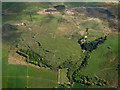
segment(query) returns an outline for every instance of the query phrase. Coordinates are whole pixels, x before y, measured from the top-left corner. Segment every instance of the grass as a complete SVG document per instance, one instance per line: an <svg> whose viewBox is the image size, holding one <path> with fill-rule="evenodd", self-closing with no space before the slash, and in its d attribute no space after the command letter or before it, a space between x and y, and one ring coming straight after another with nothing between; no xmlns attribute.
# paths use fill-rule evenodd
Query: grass
<svg viewBox="0 0 120 90"><path fill-rule="evenodd" d="M8 88L16 88L16 78L14 77L8 77Z"/></svg>
<svg viewBox="0 0 120 90"><path fill-rule="evenodd" d="M83 23L79 24L83 27L86 28L88 28L96 30L102 30L103 29L100 24L97 20L91 20L87 21Z"/></svg>
<svg viewBox="0 0 120 90"><path fill-rule="evenodd" d="M81 85L83 84L77 83L75 82L72 87L73 88L87 88L87 86Z"/></svg>
<svg viewBox="0 0 120 90"><path fill-rule="evenodd" d="M107 6L108 6L108 5L104 3L99 3L101 2L97 3L99 2L65 2L65 6L66 5L70 7L101 7L105 6L103 7Z"/></svg>
<svg viewBox="0 0 120 90"><path fill-rule="evenodd" d="M15 65L9 65L7 70L6 70L8 75L11 76L18 76L16 77L22 76L26 76L27 74L27 66Z"/></svg>
<svg viewBox="0 0 120 90"><path fill-rule="evenodd" d="M26 73L27 75L26 70L26 66L14 65L8 65L7 60L8 60L9 48L7 44L3 43L1 44L3 44L2 51L2 87L5 88L24 88L26 84L25 85L26 81Z"/></svg>
<svg viewBox="0 0 120 90"><path fill-rule="evenodd" d="M3 77L2 80L3 78L3 82L2 85L3 83L2 87L5 88L25 88L26 86L26 77L12 77L8 76L10 77Z"/></svg>
<svg viewBox="0 0 120 90"><path fill-rule="evenodd" d="M67 69L61 69L60 72L60 83L68 83L69 81L69 79L67 77Z"/></svg>
<svg viewBox="0 0 120 90"><path fill-rule="evenodd" d="M57 71L50 70L44 69L38 69L30 66L26 66L18 65L8 65L7 61L8 59L9 50L15 50L15 45L19 43L19 49L28 49L27 45L26 44L30 46L33 50L41 55L46 56L46 59L50 62L48 63L54 66L54 67L58 67L61 63L68 59L72 58L73 60L77 59L80 55L81 53L81 49L78 43L77 42L79 38L79 34L78 33L76 37L74 37L70 36L76 27L73 23L68 22L70 23L63 22L59 23L58 20L62 17L63 19L62 15L44 15L34 14L32 15L33 21L34 22L30 22L30 16L26 13L30 11L33 12L37 12L43 9L44 8L48 8L62 3L32 3L28 2L30 3L3 3L3 9L5 9L9 8L9 12L17 13L17 15L3 15L3 24L11 24L15 25L21 22L25 22L27 26L26 28L24 27L16 27L19 29L16 31L12 32L9 34L7 30L6 34L9 36L3 36L2 60L3 66L2 65L3 71L3 87L10 88L23 88L27 86L32 88L36 88L36 87L40 88L49 87L47 88L57 87ZM107 70L104 68L109 68L114 64L115 66L117 59L117 49L118 51L117 35L110 34L109 39L103 44L98 47L98 49L91 54L91 59L89 60L89 64L82 72L87 75L94 76L95 73L103 78L109 80L112 85L113 85L112 81L116 81L116 73L113 69ZM103 26L105 26L95 21L85 21L87 22L82 22L80 23L81 27L78 31L83 29L87 27L89 27L89 33L90 33L88 37L91 41L99 37L104 35L107 31L104 31ZM64 4L69 6L69 7L90 6L95 7L102 6L101 3L97 6L98 3L64 3ZM42 47L50 51L50 53L46 53L40 48L35 44L35 41L39 41L42 43ZM61 72L61 76L66 76L60 79L62 79L61 83L62 82L66 82L68 81L66 75L66 70L62 70ZM113 63L108 61L114 58L115 56L116 60ZM73 87L82 87L82 86L75 83ZM112 47L111 51L106 48L108 46ZM110 81L109 78L113 77L114 75L114 79ZM83 16L83 21L87 18ZM69 16L69 18L66 17L67 20L71 20ZM33 37L35 33L35 38L31 38ZM30 27L32 30L27 29ZM66 38L65 35L69 35ZM53 39L52 36L56 36ZM69 40L68 37L72 37ZM29 78L26 77L28 74ZM112 74L113 71L115 74ZM13 30L9 30L9 32L11 31ZM112 54L110 53L112 50ZM108 78L107 74L109 74ZM24 41L21 40L24 39ZM74 36L75 32L73 35ZM104 71L99 71L102 70Z"/></svg>
<svg viewBox="0 0 120 90"><path fill-rule="evenodd" d="M3 3L2 5L4 10L5 9L9 9L9 12L20 13L33 12L40 10L42 7L42 9L45 8L50 8L48 7L53 6L52 3L48 2L43 2L39 3L35 2L15 2L17 3L11 2L6 2L8 3Z"/></svg>
<svg viewBox="0 0 120 90"><path fill-rule="evenodd" d="M12 2L8 2L10 3L4 2L2 4L2 8L3 10L7 9L13 5L14 4L16 3Z"/></svg>
<svg viewBox="0 0 120 90"><path fill-rule="evenodd" d="M28 87L33 88L52 88L57 86L57 83L55 81L49 80L41 77L35 78L37 77L30 77L28 81L29 83L28 82Z"/></svg>
<svg viewBox="0 0 120 90"><path fill-rule="evenodd" d="M55 71L44 69L38 69L30 66L28 69L28 75L32 77L41 77L52 80L57 80L57 71Z"/></svg>
<svg viewBox="0 0 120 90"><path fill-rule="evenodd" d="M36 40L40 41L43 45L43 47L52 51L57 50L60 52L56 53L55 52L56 57L54 59L52 54L49 54L49 57L47 58L50 62L51 58L53 62L50 63L57 66L56 67L61 63L71 56L73 54L75 54L75 58L73 59L77 58L78 55L79 57L80 51L79 44L77 44L77 42L78 38L76 38L68 40L67 38L63 37L61 37L64 32L66 32L66 31L61 32L60 33L57 28L59 26L59 22L58 24L57 20L62 17L61 16L57 17L59 16L46 15L42 16L44 15L40 15L36 14L38 15L32 15L33 19L33 23L32 24L34 25L30 26L34 29L33 30L25 34L23 38L25 38L25 41L23 42L29 42L34 49L33 45L34 47L34 41L30 42L27 40L27 36L30 35L29 40L31 37L31 41L32 39L30 34L32 33L36 33L34 32L38 33L38 34L35 39ZM72 32L73 26L72 28L69 24L69 26L65 23L61 23L63 24L65 24L63 25L68 27L65 29L68 29L69 33L68 32L66 34L70 34ZM22 15L22 20L29 20L29 16L25 15ZM40 28L35 27L35 25L42 25L43 29L38 29ZM57 37L54 39L50 37L53 36L49 33L51 33L55 36ZM56 59L58 58L61 57L61 60ZM41 51L39 51L39 53L44 53ZM62 27L62 26L60 23L60 27ZM46 33L45 30L45 29L47 29ZM59 33L57 34L56 34L57 32Z"/></svg>
<svg viewBox="0 0 120 90"><path fill-rule="evenodd" d="M25 88L27 85L27 78L25 77L16 77L16 88Z"/></svg>
<svg viewBox="0 0 120 90"><path fill-rule="evenodd" d="M3 44L2 43L3 48L2 46L2 74L3 76L6 75L7 72L5 71L7 68L7 62L8 56L8 52L7 48L8 50L7 45Z"/></svg>
<svg viewBox="0 0 120 90"><path fill-rule="evenodd" d="M44 69L38 69L31 67L30 66L28 70L28 74L30 77L28 80L28 87L35 88L46 88L44 87L49 88L56 87L57 85L57 71L48 70Z"/></svg>
<svg viewBox="0 0 120 90"><path fill-rule="evenodd" d="M114 80L118 80L117 79L117 71L115 71L116 66L117 68L118 54L118 36L115 34L111 34L108 36L108 40L106 40L104 44L98 46L98 48L96 50L92 52L91 57L89 60L89 65L82 70L82 73L89 76L94 77L92 76L96 75L110 82L110 84L114 85L113 84L111 80L113 80L109 78L114 77ZM110 46L111 48L110 50L106 47ZM115 82L117 81L113 81Z"/></svg>
<svg viewBox="0 0 120 90"><path fill-rule="evenodd" d="M24 45L22 44L28 43L32 49L36 52L46 56L46 60L47 58L50 62L50 64L54 65L56 67L61 63L71 56L73 54L75 54L75 58L77 58L77 56L81 53L78 51L82 50L79 48L79 44L77 44L77 42L78 38L73 39L69 40L67 38L63 37L60 36L64 36L60 34L56 34L57 30L58 32L57 28L59 24L57 21L60 16L56 16L56 18L54 15L54 18L49 18L52 19L48 22L45 21L48 19L44 18L48 16L38 15L33 15L33 22L31 28L33 29L30 31L26 30L25 32L27 33L22 33L21 37L25 39L25 41L20 42L20 45L21 47L19 47L24 49L26 47L22 47ZM42 47L51 51L52 51L52 53L54 53L54 54L49 53L48 54L44 54L44 53L39 47L38 49L36 45L35 47L35 42L36 40L41 42L42 43ZM36 36L34 39L32 37L33 33L37 35ZM55 40L54 38L53 40L52 35L56 36ZM39 25L43 26L41 27L43 28L38 28ZM55 50L59 51L55 53L53 52L56 51ZM61 60L57 59L60 57L61 57ZM52 56L55 54L55 56L55 57ZM44 30L47 29L47 31ZM34 21L37 20L36 22ZM52 58L52 62L51 60ZM32 41L29 41L30 40Z"/></svg>
<svg viewBox="0 0 120 90"><path fill-rule="evenodd" d="M4 49L5 45L5 43L3 47L2 53L3 57L2 55L2 76L26 76L26 71L27 67L26 66L14 65L8 65L8 60L7 62L8 58L8 50L5 50L8 48Z"/></svg>
<svg viewBox="0 0 120 90"><path fill-rule="evenodd" d="M8 86L8 77L3 77L2 75L2 88L7 88Z"/></svg>

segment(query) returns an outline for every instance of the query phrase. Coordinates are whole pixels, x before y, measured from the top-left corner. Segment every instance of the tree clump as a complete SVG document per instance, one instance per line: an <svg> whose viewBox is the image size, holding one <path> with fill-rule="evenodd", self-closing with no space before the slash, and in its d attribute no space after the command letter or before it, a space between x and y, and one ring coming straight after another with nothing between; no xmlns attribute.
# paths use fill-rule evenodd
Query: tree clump
<svg viewBox="0 0 120 90"><path fill-rule="evenodd" d="M78 42L81 46L82 49L88 51L92 52L92 51L96 49L98 45L104 43L107 38L107 36L103 37L101 37L93 41L89 42L84 42L81 40L85 37L81 37L78 41Z"/></svg>
<svg viewBox="0 0 120 90"><path fill-rule="evenodd" d="M22 49L18 50L15 52L22 56L26 57L26 61L27 63L31 63L39 66L40 67L45 67L46 68L47 67L52 68L52 66L48 64L48 61L46 60L44 60L43 56L40 55L33 51L34 50L29 49L25 50Z"/></svg>
<svg viewBox="0 0 120 90"><path fill-rule="evenodd" d="M65 9L65 6L63 5L58 5L53 7L55 8L59 11L61 11Z"/></svg>
<svg viewBox="0 0 120 90"><path fill-rule="evenodd" d="M101 37L99 38L94 40L94 41L89 42L85 41L87 42L82 41L84 40L84 37L81 37L78 41L78 42L83 50L84 50L83 56L80 58L79 59L77 62L75 62L68 60L62 63L59 67L60 69L64 68L68 68L67 71L68 69L67 76L68 78L71 83L75 82L83 84L89 86L97 85L98 86L104 86L109 84L108 81L106 81L102 79L94 77L93 78L89 76L85 75L84 76L81 72L81 69L87 66L89 63L88 61L90 57L90 53L95 49L96 49L98 45L104 43L107 38L107 36L103 37Z"/></svg>

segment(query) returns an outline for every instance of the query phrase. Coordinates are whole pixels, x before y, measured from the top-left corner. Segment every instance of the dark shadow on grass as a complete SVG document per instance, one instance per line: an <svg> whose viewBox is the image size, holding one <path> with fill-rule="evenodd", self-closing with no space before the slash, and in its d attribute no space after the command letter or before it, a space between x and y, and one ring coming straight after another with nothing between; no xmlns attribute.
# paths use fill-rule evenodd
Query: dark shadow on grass
<svg viewBox="0 0 120 90"><path fill-rule="evenodd" d="M18 33L15 31L18 31L17 26L9 24L4 24L2 27L2 40L3 42L11 44L11 45L17 41L21 34L22 33Z"/></svg>

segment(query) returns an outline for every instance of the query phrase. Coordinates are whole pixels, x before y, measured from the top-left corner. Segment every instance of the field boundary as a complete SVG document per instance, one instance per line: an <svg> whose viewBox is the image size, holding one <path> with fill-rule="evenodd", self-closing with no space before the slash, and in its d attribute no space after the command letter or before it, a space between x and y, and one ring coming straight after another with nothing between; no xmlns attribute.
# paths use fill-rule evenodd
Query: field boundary
<svg viewBox="0 0 120 90"><path fill-rule="evenodd" d="M58 69L58 85L60 82L60 69Z"/></svg>

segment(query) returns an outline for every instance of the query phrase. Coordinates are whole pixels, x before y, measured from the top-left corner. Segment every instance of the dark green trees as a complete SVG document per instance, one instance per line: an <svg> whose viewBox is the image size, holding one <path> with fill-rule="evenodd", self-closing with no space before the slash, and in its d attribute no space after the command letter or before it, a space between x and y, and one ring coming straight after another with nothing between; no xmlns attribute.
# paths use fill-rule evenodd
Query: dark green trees
<svg viewBox="0 0 120 90"><path fill-rule="evenodd" d="M86 28L86 32L88 32L88 28Z"/></svg>
<svg viewBox="0 0 120 90"><path fill-rule="evenodd" d="M21 49L19 50L16 51L16 52L21 55L25 57L26 57L26 61L27 63L31 63L40 67L45 67L46 68L47 67L52 68L52 66L48 64L48 61L46 60L44 60L44 58L35 52L30 49L25 50Z"/></svg>
<svg viewBox="0 0 120 90"><path fill-rule="evenodd" d="M90 42L84 42L83 44L81 40L84 38L82 36L78 41L78 42L81 46L82 49L87 51L91 52L95 49L96 49L98 45L104 43L104 42L107 38L107 36L103 37L101 37L95 40Z"/></svg>
<svg viewBox="0 0 120 90"><path fill-rule="evenodd" d="M98 86L102 86L109 85L107 84L109 83L104 80L97 78L96 80L94 76L94 78L92 78L88 76L82 75L81 70L82 68L86 67L89 63L88 61L90 57L90 53L95 49L96 49L98 45L104 43L104 42L107 38L107 36L104 37L101 37L93 41L89 42L85 42L83 41L84 37L81 37L78 41L78 43L82 46L80 47L84 50L83 57L80 58L77 62L69 61L68 60L62 63L62 64L58 67L62 69L63 68L68 68L67 76L70 82L72 83L73 81L76 82L89 86L97 85ZM88 29L86 29L86 32L88 32Z"/></svg>
<svg viewBox="0 0 120 90"><path fill-rule="evenodd" d="M42 46L41 42L37 41L36 41L40 47L41 46Z"/></svg>
<svg viewBox="0 0 120 90"><path fill-rule="evenodd" d="M58 5L53 7L55 8L59 11L66 9L65 8L65 6L63 5Z"/></svg>

